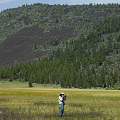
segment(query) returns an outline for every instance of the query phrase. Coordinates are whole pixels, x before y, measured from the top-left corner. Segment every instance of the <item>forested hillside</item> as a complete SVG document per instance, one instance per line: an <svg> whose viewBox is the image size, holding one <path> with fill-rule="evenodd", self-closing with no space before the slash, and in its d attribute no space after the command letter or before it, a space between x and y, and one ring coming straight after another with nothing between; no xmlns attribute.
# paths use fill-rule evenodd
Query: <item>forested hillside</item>
<svg viewBox="0 0 120 120"><path fill-rule="evenodd" d="M0 70L0 79L9 79L9 81L18 80L22 82L28 81L30 86L32 87L32 83L49 84L61 84L61 87L69 88L74 87L80 88L103 87L112 88L116 85L119 85L120 77L119 73L120 67L120 19L120 4L96 5L91 4L87 5L71 5L73 6L65 5L51 5L35 4L30 6L24 5L22 7L14 9L4 11L0 13L0 31L1 41L3 41L1 44L8 40L9 40L9 36L5 41L6 36L9 34L13 35L20 34L22 30L36 28L33 30L37 30L31 38L32 43L33 43L30 47L33 53L31 54L35 54L35 52L39 52L38 56L41 51L52 51L46 56L40 57L31 62L30 55L27 63L22 63L24 62L19 63L15 62L15 64L11 66L1 67ZM41 35L41 33L48 37L43 41L43 39L38 39ZM27 31L24 36L30 36L32 32ZM41 30L40 34L38 30ZM61 32L63 34L57 34ZM41 44L42 41L44 44Z"/></svg>

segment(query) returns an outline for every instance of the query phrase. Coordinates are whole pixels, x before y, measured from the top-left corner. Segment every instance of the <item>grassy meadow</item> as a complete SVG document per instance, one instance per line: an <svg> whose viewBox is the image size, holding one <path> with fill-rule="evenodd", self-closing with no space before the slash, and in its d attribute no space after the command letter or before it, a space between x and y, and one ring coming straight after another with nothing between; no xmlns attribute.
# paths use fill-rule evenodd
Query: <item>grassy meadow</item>
<svg viewBox="0 0 120 120"><path fill-rule="evenodd" d="M0 82L0 120L57 120L62 119L59 116L58 95L59 97L60 92L64 92L67 96L67 99L65 103L65 110L63 115L62 120L120 120L120 91L115 90L111 90L83 89L61 89L58 85L57 87L53 86L49 86L35 85L35 87L31 88L28 87L28 84L24 83L19 83L15 82L11 83L7 82Z"/></svg>

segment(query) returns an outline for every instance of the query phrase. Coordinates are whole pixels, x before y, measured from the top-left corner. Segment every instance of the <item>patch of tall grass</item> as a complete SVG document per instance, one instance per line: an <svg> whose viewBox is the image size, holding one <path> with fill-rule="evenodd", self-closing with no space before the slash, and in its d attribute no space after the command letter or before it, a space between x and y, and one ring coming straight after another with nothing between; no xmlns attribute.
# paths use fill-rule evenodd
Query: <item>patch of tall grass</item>
<svg viewBox="0 0 120 120"><path fill-rule="evenodd" d="M89 90L69 89L46 89L20 88L0 88L0 118L4 120L4 119L9 120L46 120L44 119L51 120L60 120L59 115L58 98L60 91L65 92L66 96L67 94L67 99L65 103L65 110L63 115L62 120L110 120L119 120L120 118L120 107L119 109L120 104L119 99L120 101L120 91L116 91L98 90Z"/></svg>

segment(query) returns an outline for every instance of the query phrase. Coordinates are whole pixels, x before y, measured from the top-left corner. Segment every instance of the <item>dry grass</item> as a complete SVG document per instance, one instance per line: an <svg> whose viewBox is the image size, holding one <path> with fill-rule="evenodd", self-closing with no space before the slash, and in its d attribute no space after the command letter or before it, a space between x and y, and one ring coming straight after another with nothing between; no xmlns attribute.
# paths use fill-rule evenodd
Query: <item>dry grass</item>
<svg viewBox="0 0 120 120"><path fill-rule="evenodd" d="M44 119L51 120L60 120L59 116L58 99L59 94L62 90L63 93L64 91L67 96L67 100L66 102L64 116L63 114L62 120L119 120L120 118L120 101L120 91L116 91L98 90L89 90L69 89L45 89L31 88L33 89L27 88L0 88L0 120L46 120Z"/></svg>

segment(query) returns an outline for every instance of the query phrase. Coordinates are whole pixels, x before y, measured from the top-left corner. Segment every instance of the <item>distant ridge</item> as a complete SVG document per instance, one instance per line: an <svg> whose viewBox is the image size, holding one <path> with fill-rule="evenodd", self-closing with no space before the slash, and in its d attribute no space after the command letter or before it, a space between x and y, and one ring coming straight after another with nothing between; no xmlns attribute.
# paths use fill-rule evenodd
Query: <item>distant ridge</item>
<svg viewBox="0 0 120 120"><path fill-rule="evenodd" d="M51 55L52 51L51 50L41 51L42 50L34 51L33 48L36 42L37 46L38 45L48 46L53 38L57 38L59 41L61 43L68 40L70 38L79 37L83 33L86 37L90 31L97 25L99 21L106 19L108 15L109 16L113 14L119 16L120 10L120 6L119 4L97 5L91 5L93 4L85 5L53 5L43 4L37 3L39 4L29 5L24 5L21 7L13 9L6 10L0 13L0 41L4 41L0 43L0 67L8 65L9 66L14 65L15 62L19 63L21 62L32 61L35 59L45 55Z"/></svg>

